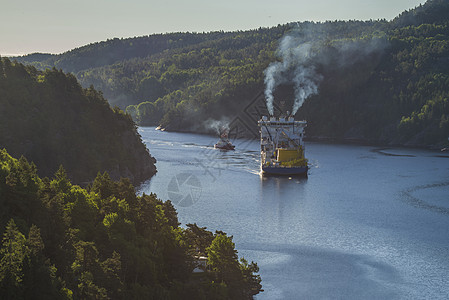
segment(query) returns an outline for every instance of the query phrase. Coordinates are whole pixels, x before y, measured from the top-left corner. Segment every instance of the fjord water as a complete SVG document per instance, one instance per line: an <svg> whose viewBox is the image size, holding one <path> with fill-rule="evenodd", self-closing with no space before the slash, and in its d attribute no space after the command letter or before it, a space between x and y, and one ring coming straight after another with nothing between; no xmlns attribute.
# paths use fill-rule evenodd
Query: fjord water
<svg viewBox="0 0 449 300"><path fill-rule="evenodd" d="M179 219L183 226L188 223L196 223L213 231L222 230L233 236L239 255L258 263L264 291L256 299L449 299L449 154L417 149L390 148L386 149L364 146L306 143L306 155L311 166L308 178L282 177L263 177L259 175L259 143L254 140L235 140L236 151L221 151L212 148L218 138L211 136L157 131L149 127L140 127L139 132L157 162L158 173L138 188L140 193L155 193L163 200L171 199L177 209Z"/></svg>

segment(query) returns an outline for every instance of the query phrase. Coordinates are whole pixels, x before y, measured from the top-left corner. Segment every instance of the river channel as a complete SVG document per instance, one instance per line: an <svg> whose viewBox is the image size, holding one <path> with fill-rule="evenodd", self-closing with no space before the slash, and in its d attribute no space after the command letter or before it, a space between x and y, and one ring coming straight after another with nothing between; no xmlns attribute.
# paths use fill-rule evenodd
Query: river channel
<svg viewBox="0 0 449 300"><path fill-rule="evenodd" d="M236 151L223 151L212 148L217 139L213 136L158 131L151 127L139 127L139 133L157 161L158 174L138 188L139 193L155 193L163 200L169 199L175 204L181 224L196 223L213 231L222 230L233 236L239 255L258 263L264 291L255 299L449 299L449 153L418 149L392 148L314 143L306 143L306 154L310 168L308 178L282 177L264 177L259 175L259 143L254 140L235 140Z"/></svg>

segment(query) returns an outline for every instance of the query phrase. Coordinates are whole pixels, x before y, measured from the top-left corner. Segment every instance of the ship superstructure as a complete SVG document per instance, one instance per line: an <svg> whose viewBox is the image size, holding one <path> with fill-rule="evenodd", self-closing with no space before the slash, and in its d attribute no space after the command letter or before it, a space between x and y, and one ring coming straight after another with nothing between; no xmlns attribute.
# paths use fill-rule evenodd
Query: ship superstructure
<svg viewBox="0 0 449 300"><path fill-rule="evenodd" d="M308 162L304 155L304 145L303 140L304 134L304 130L307 125L307 121L295 121L293 116L276 118L263 116L258 122L260 130L261 158L261 170L264 174L287 175L307 175L308 167Z"/></svg>
<svg viewBox="0 0 449 300"><path fill-rule="evenodd" d="M234 150L235 148L235 146L229 141L228 134L228 129L226 128L222 128L220 131L220 138L218 142L214 145L214 148L218 149L227 150Z"/></svg>

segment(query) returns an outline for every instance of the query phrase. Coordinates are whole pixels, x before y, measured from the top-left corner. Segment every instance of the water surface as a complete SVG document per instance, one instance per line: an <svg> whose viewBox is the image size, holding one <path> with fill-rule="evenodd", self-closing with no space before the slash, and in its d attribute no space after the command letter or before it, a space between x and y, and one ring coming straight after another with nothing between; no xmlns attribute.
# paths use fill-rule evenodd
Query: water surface
<svg viewBox="0 0 449 300"><path fill-rule="evenodd" d="M157 159L158 174L139 188L140 193L155 192L162 200L171 199L176 205L180 222L184 225L194 222L211 230L222 230L233 236L239 255L258 263L264 291L256 299L449 299L449 155L420 149L382 148L361 146L306 143L306 155L311 166L308 178L282 177L260 177L259 172L259 145L257 141L235 140L236 151L221 151L212 148L217 138L211 136L157 131L148 127L140 127L139 131L153 156Z"/></svg>

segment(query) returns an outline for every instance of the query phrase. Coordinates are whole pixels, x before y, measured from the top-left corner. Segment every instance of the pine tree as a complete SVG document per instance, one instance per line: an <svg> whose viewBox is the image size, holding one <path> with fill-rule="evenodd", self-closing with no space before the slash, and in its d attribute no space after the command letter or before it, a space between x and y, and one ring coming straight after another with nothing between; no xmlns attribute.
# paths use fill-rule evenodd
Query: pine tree
<svg viewBox="0 0 449 300"><path fill-rule="evenodd" d="M23 299L23 280L24 276L23 269L24 261L27 256L29 251L26 245L26 238L18 229L13 219L11 219L8 223L4 234L0 251L0 299Z"/></svg>

